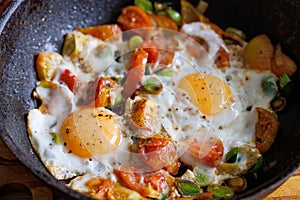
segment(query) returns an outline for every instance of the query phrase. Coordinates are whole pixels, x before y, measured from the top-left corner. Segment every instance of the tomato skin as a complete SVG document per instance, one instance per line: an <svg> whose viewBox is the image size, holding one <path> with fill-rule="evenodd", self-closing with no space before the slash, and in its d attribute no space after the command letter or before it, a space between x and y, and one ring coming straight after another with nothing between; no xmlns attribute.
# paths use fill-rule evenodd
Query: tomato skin
<svg viewBox="0 0 300 200"><path fill-rule="evenodd" d="M128 71L126 80L123 86L124 88L123 93L122 93L124 98L126 98L130 97L139 86L138 84L141 83L142 79L143 76L145 72L148 55L148 53L143 49L136 49L133 55L133 63L128 67Z"/></svg>
<svg viewBox="0 0 300 200"><path fill-rule="evenodd" d="M164 193L168 191L170 187L174 184L175 180L175 178L168 174L166 171L162 170L146 173L137 173L138 169L137 171L138 166L134 166L128 165L130 166L123 166L119 169L114 169L114 174L123 181L124 185L129 188L138 192L144 196L146 197L157 198L159 197L161 193Z"/></svg>
<svg viewBox="0 0 300 200"><path fill-rule="evenodd" d="M179 162L177 158L176 147L174 143L171 139L167 138L148 138L141 142L141 143L138 147L138 152L140 157L143 161L146 164L154 170L165 169L170 173L173 174L177 174L179 169Z"/></svg>
<svg viewBox="0 0 300 200"><path fill-rule="evenodd" d="M81 83L78 79L76 75L72 74L71 70L65 69L63 73L62 73L60 77L60 81L64 82L73 93L76 94L78 91L81 85Z"/></svg>
<svg viewBox="0 0 300 200"><path fill-rule="evenodd" d="M210 167L215 167L219 165L223 157L224 149L223 144L221 140L216 138L210 138L206 141L202 141L194 140L190 145L188 149L188 153L195 159L198 161L203 163Z"/></svg>
<svg viewBox="0 0 300 200"><path fill-rule="evenodd" d="M156 63L158 59L159 52L154 42L150 40L146 40L148 41L145 41L138 46L138 48L142 48L144 50L148 53L148 58L147 63Z"/></svg>
<svg viewBox="0 0 300 200"><path fill-rule="evenodd" d="M119 16L117 20L122 29L123 30L127 30L145 27L152 27L152 25L151 21L149 17L140 7L136 6L128 6L123 9L121 15Z"/></svg>
<svg viewBox="0 0 300 200"><path fill-rule="evenodd" d="M92 35L92 36L102 40L106 40L115 36L121 33L122 32L120 27L116 24L110 24L106 25L94 26L82 28L77 28L76 30L84 34L87 34Z"/></svg>
<svg viewBox="0 0 300 200"><path fill-rule="evenodd" d="M220 48L217 53L216 56L215 63L217 67L221 69L226 67L230 67L229 55L225 50L224 48L220 47Z"/></svg>
<svg viewBox="0 0 300 200"><path fill-rule="evenodd" d="M97 89L96 87L95 100L95 106L98 107L103 107L107 106L111 103L110 90L112 87L116 86L116 82L111 79L112 78L105 77L101 77L98 82Z"/></svg>

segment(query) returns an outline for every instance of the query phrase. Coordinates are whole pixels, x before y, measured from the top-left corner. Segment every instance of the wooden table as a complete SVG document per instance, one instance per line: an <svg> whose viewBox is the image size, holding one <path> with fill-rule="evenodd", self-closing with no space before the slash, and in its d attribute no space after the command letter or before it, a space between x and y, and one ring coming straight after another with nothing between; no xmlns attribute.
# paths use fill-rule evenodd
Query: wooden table
<svg viewBox="0 0 300 200"><path fill-rule="evenodd" d="M10 200L14 199L23 200L31 200L29 199L38 200L62 200L62 198L57 195L42 182L35 177L32 173L15 158L0 138L0 200ZM298 170L292 177L287 180L284 184L271 194L263 200L295 200L300 199L300 170Z"/></svg>

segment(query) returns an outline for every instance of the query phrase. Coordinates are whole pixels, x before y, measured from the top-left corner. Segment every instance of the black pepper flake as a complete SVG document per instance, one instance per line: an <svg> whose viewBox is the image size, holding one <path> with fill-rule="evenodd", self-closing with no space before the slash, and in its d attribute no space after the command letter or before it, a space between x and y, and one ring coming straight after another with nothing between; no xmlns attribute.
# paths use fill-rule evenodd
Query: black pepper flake
<svg viewBox="0 0 300 200"><path fill-rule="evenodd" d="M68 135L69 131L69 128L66 128L66 132Z"/></svg>
<svg viewBox="0 0 300 200"><path fill-rule="evenodd" d="M223 130L223 127L221 126L219 126L219 130Z"/></svg>
<svg viewBox="0 0 300 200"><path fill-rule="evenodd" d="M67 146L67 144L68 143L64 142L64 146Z"/></svg>
<svg viewBox="0 0 300 200"><path fill-rule="evenodd" d="M92 158L89 158L89 161L92 161Z"/></svg>
<svg viewBox="0 0 300 200"><path fill-rule="evenodd" d="M170 112L173 110L170 108L167 110Z"/></svg>
<svg viewBox="0 0 300 200"><path fill-rule="evenodd" d="M68 153L72 153L72 150L69 150Z"/></svg>
<svg viewBox="0 0 300 200"><path fill-rule="evenodd" d="M204 115L201 117L204 119L206 119L206 116Z"/></svg>
<svg viewBox="0 0 300 200"><path fill-rule="evenodd" d="M102 117L104 115L102 114L98 114L99 117Z"/></svg>
<svg viewBox="0 0 300 200"><path fill-rule="evenodd" d="M102 144L102 141L100 139L100 144Z"/></svg>
<svg viewBox="0 0 300 200"><path fill-rule="evenodd" d="M252 106L248 106L246 109L247 111L251 111L252 110Z"/></svg>

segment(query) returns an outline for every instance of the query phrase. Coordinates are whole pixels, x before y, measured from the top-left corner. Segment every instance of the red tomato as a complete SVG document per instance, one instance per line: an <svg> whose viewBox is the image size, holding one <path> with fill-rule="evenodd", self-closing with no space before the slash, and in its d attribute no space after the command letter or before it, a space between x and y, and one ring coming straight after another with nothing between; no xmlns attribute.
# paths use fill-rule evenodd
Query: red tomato
<svg viewBox="0 0 300 200"><path fill-rule="evenodd" d="M152 25L151 21L149 17L140 7L136 6L128 6L123 9L121 14L118 18L117 20L119 24L123 30L127 30L145 27L151 27Z"/></svg>
<svg viewBox="0 0 300 200"><path fill-rule="evenodd" d="M224 149L223 144L221 140L216 138L209 138L208 140L204 141L194 140L190 145L188 149L188 153L195 159L209 166L210 167L215 167L219 165L222 159Z"/></svg>
<svg viewBox="0 0 300 200"><path fill-rule="evenodd" d="M123 92L123 96L126 98L130 97L139 86L138 84L140 84L142 80L143 74L144 76L147 60L148 54L145 50L141 49L136 49L133 55L133 63L129 66L128 71L127 77L125 82L123 86L124 88Z"/></svg>
<svg viewBox="0 0 300 200"><path fill-rule="evenodd" d="M159 51L159 64L163 66L167 67L171 64L172 64L174 57L175 53L174 55L174 52L169 51L161 49Z"/></svg>
<svg viewBox="0 0 300 200"><path fill-rule="evenodd" d="M220 47L220 48L217 53L215 61L215 65L216 64L218 68L230 67L229 56L229 54L223 49L225 48Z"/></svg>
<svg viewBox="0 0 300 200"><path fill-rule="evenodd" d="M179 164L178 157L176 151L176 147L174 143L171 139L167 138L146 138L138 147L138 152L140 157L143 161L146 164L154 170L165 169L170 173L173 174L177 174L179 169Z"/></svg>
<svg viewBox="0 0 300 200"><path fill-rule="evenodd" d="M166 172L162 170L153 172L154 173L137 173L137 171L136 167L132 166L123 166L119 169L114 169L114 173L117 177L121 179L125 185L127 187L138 192L142 195L146 197L157 198L159 197L161 193L167 192L172 185L174 184L175 178L170 175Z"/></svg>
<svg viewBox="0 0 300 200"><path fill-rule="evenodd" d="M148 53L148 58L147 63L156 63L158 58L158 49L156 47L155 43L150 40L148 40L144 42L139 45L138 48L142 48L143 49Z"/></svg>
<svg viewBox="0 0 300 200"><path fill-rule="evenodd" d="M78 91L81 85L81 83L78 79L76 75L72 74L73 73L69 70L67 69L61 74L60 79L60 81L64 82L73 93L76 94Z"/></svg>
<svg viewBox="0 0 300 200"><path fill-rule="evenodd" d="M98 82L97 89L96 87L95 100L95 106L98 107L103 107L107 106L111 103L110 90L112 87L116 86L116 82L114 81L110 78L105 77L101 77Z"/></svg>
<svg viewBox="0 0 300 200"><path fill-rule="evenodd" d="M76 30L85 34L89 34L93 36L102 40L105 40L117 35L121 33L122 32L120 28L117 24L110 24L106 25L94 26L84 28L80 28L76 29Z"/></svg>

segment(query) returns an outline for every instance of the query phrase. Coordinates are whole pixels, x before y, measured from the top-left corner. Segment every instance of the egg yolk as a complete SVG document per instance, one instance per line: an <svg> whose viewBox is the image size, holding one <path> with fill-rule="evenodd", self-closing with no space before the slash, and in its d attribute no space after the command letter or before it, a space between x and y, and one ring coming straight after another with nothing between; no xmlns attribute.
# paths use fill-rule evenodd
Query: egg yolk
<svg viewBox="0 0 300 200"><path fill-rule="evenodd" d="M106 109L102 108L84 108L86 109L79 110L69 115L62 125L61 132L64 141L64 145L68 148L69 152L83 158L89 158L94 155L103 155L109 153L113 151L117 148L121 141L121 132L119 126L118 126L113 113Z"/></svg>
<svg viewBox="0 0 300 200"><path fill-rule="evenodd" d="M179 88L185 90L189 96L192 103L197 106L200 111L205 115L212 116L217 114L223 111L226 107L230 106L230 102L232 102L232 98L231 91L228 85L218 78L214 76L208 74L198 73L193 73L186 76L181 80L179 84Z"/></svg>

